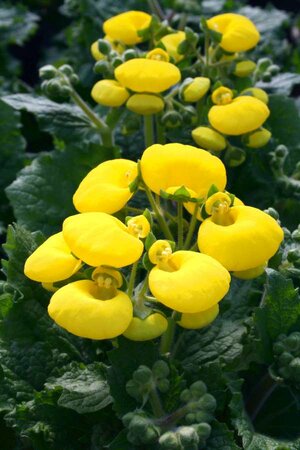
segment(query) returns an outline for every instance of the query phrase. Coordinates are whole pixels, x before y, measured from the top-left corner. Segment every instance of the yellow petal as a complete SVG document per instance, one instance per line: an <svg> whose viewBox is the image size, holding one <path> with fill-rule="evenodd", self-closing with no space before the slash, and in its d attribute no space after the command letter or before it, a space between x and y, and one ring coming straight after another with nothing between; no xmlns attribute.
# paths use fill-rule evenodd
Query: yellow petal
<svg viewBox="0 0 300 450"><path fill-rule="evenodd" d="M189 102L196 102L202 98L208 91L211 83L209 78L203 77L197 77L193 79L192 79L191 83L187 85L183 92L183 97L184 101Z"/></svg>
<svg viewBox="0 0 300 450"><path fill-rule="evenodd" d="M131 111L141 115L148 115L155 114L163 110L164 106L164 102L162 98L158 96L149 94L133 94L126 103L126 107Z"/></svg>
<svg viewBox="0 0 300 450"><path fill-rule="evenodd" d="M118 107L124 104L129 97L129 92L115 80L109 80L105 79L97 82L94 86L91 92L92 98L98 103L105 106L114 107Z"/></svg>
<svg viewBox="0 0 300 450"><path fill-rule="evenodd" d="M51 318L59 325L73 334L86 338L95 339L110 339L120 335L126 330L132 318L132 314L133 310L131 301L127 294L118 290L116 296L108 300L102 300L97 298L98 290L97 285L93 282L89 280L80 280L66 285L57 291L52 297L48 308L48 312Z"/></svg>
<svg viewBox="0 0 300 450"><path fill-rule="evenodd" d="M223 151L226 147L226 141L223 135L212 129L207 127L200 126L192 131L192 136L194 140L199 146L211 151Z"/></svg>
<svg viewBox="0 0 300 450"><path fill-rule="evenodd" d="M230 209L231 225L224 226L214 223L211 218L206 219L200 226L198 236L198 245L201 252L211 256L217 260L230 271L244 271L263 264L268 260L276 253L283 238L283 231L276 221L272 217L260 210L249 206L235 206Z"/></svg>
<svg viewBox="0 0 300 450"><path fill-rule="evenodd" d="M137 164L132 161L124 159L117 159L115 160L105 161L89 172L80 184L73 197L73 202L76 209L80 212L105 212L111 214L116 212L123 208L132 196L134 194L130 192L129 185L137 176Z"/></svg>
<svg viewBox="0 0 300 450"><path fill-rule="evenodd" d="M169 261L170 267L178 269L171 271L162 270L156 265L151 271L149 275L149 287L153 295L163 304L177 311L185 313L194 313L206 310L220 301L226 294L229 288L230 280L230 275L226 269L214 259L202 254L190 251L177 251L170 256Z"/></svg>
<svg viewBox="0 0 300 450"><path fill-rule="evenodd" d="M241 52L246 51L256 46L260 38L260 35L253 22L246 17L241 15L230 13L221 14L211 18L206 22L209 28L222 34L222 39L220 45L223 49L229 52Z"/></svg>
<svg viewBox="0 0 300 450"><path fill-rule="evenodd" d="M203 328L209 325L215 320L219 313L219 305L215 304L210 308L204 311L192 314L187 313L183 313L179 322L176 323L182 327L188 329L198 329Z"/></svg>
<svg viewBox="0 0 300 450"><path fill-rule="evenodd" d="M223 190L226 184L226 171L224 166L220 159L210 154L206 151L192 146L174 143L165 145L155 144L146 149L141 158L141 169L143 178L147 186L155 193L160 194L160 190L167 191L168 188L176 186L183 186L195 192L198 197L204 197L212 184L215 184L219 190Z"/></svg>
<svg viewBox="0 0 300 450"><path fill-rule="evenodd" d="M148 14L142 11L128 11L112 17L103 23L103 28L104 32L112 38L116 40L120 41L128 45L134 45L142 41L141 37L138 35L138 31L149 27L152 17Z"/></svg>
<svg viewBox="0 0 300 450"><path fill-rule="evenodd" d="M222 133L228 135L241 135L257 129L262 125L271 113L265 103L253 97L247 96L236 97L231 103L224 105L215 105L210 110L208 116L210 124L217 130Z"/></svg>
<svg viewBox="0 0 300 450"><path fill-rule="evenodd" d="M163 315L158 313L154 313L143 319L137 317L133 317L132 321L127 329L123 334L126 338L135 341L144 341L154 339L162 335L166 330L168 326L168 321Z"/></svg>
<svg viewBox="0 0 300 450"><path fill-rule="evenodd" d="M51 283L64 280L68 278L78 271L81 265L81 261L73 256L70 249L64 240L62 232L60 232L50 237L29 256L25 263L24 270L25 275L32 280L44 283Z"/></svg>
<svg viewBox="0 0 300 450"><path fill-rule="evenodd" d="M268 94L263 90L259 88L253 87L249 87L241 92L241 95L251 95L256 98L260 100L266 104L268 104L269 100Z"/></svg>
<svg viewBox="0 0 300 450"><path fill-rule="evenodd" d="M246 137L246 146L252 148L260 148L266 145L269 141L271 137L272 136L270 131L264 128L255 131L250 134Z"/></svg>
<svg viewBox="0 0 300 450"><path fill-rule="evenodd" d="M261 265L247 270L241 271L235 271L231 274L235 277L240 279L247 280L251 279L256 278L264 273L267 263Z"/></svg>
<svg viewBox="0 0 300 450"><path fill-rule="evenodd" d="M182 31L177 31L179 32L169 34L162 37L160 41L163 45L167 52L175 61L176 62L178 62L183 59L184 56L178 53L178 47L182 41L183 42L186 38L186 34Z"/></svg>
<svg viewBox="0 0 300 450"><path fill-rule="evenodd" d="M125 87L137 92L159 93L164 91L179 82L181 78L181 74L178 68L174 65L168 62L142 58L135 58L121 64L115 70L115 78Z"/></svg>
<svg viewBox="0 0 300 450"><path fill-rule="evenodd" d="M105 213L97 212L89 212L68 217L63 224L63 232L64 238L74 254L91 266L98 267L96 266L105 265L120 268L131 264L138 260L142 254L143 250L143 245L141 241L129 233L127 227L118 219Z"/></svg>
<svg viewBox="0 0 300 450"><path fill-rule="evenodd" d="M195 206L195 203L191 202L186 202L188 203L184 203L184 206L188 212L192 215L193 215ZM240 206L245 204L239 199L240 198L234 197L234 198L233 205L231 206ZM197 215L197 219L200 221L202 221L204 220L201 214L201 207L199 207Z"/></svg>

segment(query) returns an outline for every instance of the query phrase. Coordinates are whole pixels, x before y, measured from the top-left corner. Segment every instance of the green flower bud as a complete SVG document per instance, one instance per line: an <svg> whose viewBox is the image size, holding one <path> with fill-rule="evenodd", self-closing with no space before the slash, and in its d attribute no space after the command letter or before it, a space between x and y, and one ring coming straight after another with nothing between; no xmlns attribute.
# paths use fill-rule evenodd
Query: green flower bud
<svg viewBox="0 0 300 450"><path fill-rule="evenodd" d="M284 367L280 367L278 370L278 372L282 378L287 379L289 379L291 374L290 368L285 366Z"/></svg>
<svg viewBox="0 0 300 450"><path fill-rule="evenodd" d="M103 39L99 39L98 42L98 48L101 54L102 53L104 55L108 55L111 51L112 48L110 44L107 40Z"/></svg>
<svg viewBox="0 0 300 450"><path fill-rule="evenodd" d="M97 74L107 75L107 73L109 73L111 69L110 70L110 66L108 62L104 60L100 60L96 62L94 66L94 72Z"/></svg>
<svg viewBox="0 0 300 450"><path fill-rule="evenodd" d="M277 65L273 64L269 66L268 71L272 74L270 75L275 75L279 73L280 69L281 68Z"/></svg>
<svg viewBox="0 0 300 450"><path fill-rule="evenodd" d="M39 77L45 80L49 80L53 78L57 75L57 69L52 65L45 65L39 69Z"/></svg>
<svg viewBox="0 0 300 450"><path fill-rule="evenodd" d="M264 71L272 64L272 60L269 58L261 58L260 60L259 58L257 65L260 71Z"/></svg>
<svg viewBox="0 0 300 450"><path fill-rule="evenodd" d="M208 127L204 127L200 126L192 131L192 136L197 145L202 148L213 151L223 151L226 147L226 140L223 135L212 129Z"/></svg>
<svg viewBox="0 0 300 450"><path fill-rule="evenodd" d="M300 229L297 229L292 232L292 236L293 240L300 241Z"/></svg>
<svg viewBox="0 0 300 450"><path fill-rule="evenodd" d="M233 73L238 77L242 77L240 78L246 77L252 74L254 71L256 67L256 63L252 62L254 61L247 60L245 61L237 62Z"/></svg>
<svg viewBox="0 0 300 450"><path fill-rule="evenodd" d="M188 424L191 424L195 423L197 419L196 418L196 414L194 413L188 413L187 415L186 413L185 419Z"/></svg>
<svg viewBox="0 0 300 450"><path fill-rule="evenodd" d="M207 393L203 395L199 401L199 402L201 409L203 409L207 411L214 411L216 407L216 401L214 397L210 394Z"/></svg>
<svg viewBox="0 0 300 450"><path fill-rule="evenodd" d="M289 250L287 254L287 260L292 263L296 263L300 258L300 253L298 249L294 248L290 250ZM287 340L286 342L292 337L290 336Z"/></svg>
<svg viewBox="0 0 300 450"><path fill-rule="evenodd" d="M79 79L78 75L77 75L73 73L70 77L69 79L72 85L74 85L78 84L79 80Z"/></svg>
<svg viewBox="0 0 300 450"><path fill-rule="evenodd" d="M207 440L211 433L211 426L207 423L201 423L195 426L194 427L198 435L202 440Z"/></svg>
<svg viewBox="0 0 300 450"><path fill-rule="evenodd" d="M181 443L184 448L189 448L186 446L189 446L194 445L199 443L199 439L198 435L196 431L193 427L187 426L183 426L179 428L177 433L179 434Z"/></svg>
<svg viewBox="0 0 300 450"><path fill-rule="evenodd" d="M128 427L135 414L132 412L130 412L128 413L122 417L122 421L124 425L124 426Z"/></svg>
<svg viewBox="0 0 300 450"><path fill-rule="evenodd" d="M196 422L200 423L205 422L210 422L212 419L212 414L206 411L200 411L196 413Z"/></svg>
<svg viewBox="0 0 300 450"><path fill-rule="evenodd" d="M276 220L279 220L279 215L278 213L274 208L270 207L264 210L264 212L272 217ZM285 335L280 335L278 339L276 340L280 340L285 339Z"/></svg>
<svg viewBox="0 0 300 450"><path fill-rule="evenodd" d="M173 110L174 111L169 111L164 114L161 120L163 125L164 125L169 128L175 128L179 126L182 122L182 120L181 116L178 112Z"/></svg>
<svg viewBox="0 0 300 450"><path fill-rule="evenodd" d="M61 66L57 69L61 72L68 77L69 77L74 73L73 69L70 65L66 64L65 64Z"/></svg>
<svg viewBox="0 0 300 450"><path fill-rule="evenodd" d="M112 65L114 69L115 69L122 64L123 64L123 61L121 57L117 57L112 61Z"/></svg>
<svg viewBox="0 0 300 450"><path fill-rule="evenodd" d="M129 61L127 60L133 59L137 57L137 55L135 51L136 50L131 49L127 49L129 50L126 50L123 54L124 61Z"/></svg>
<svg viewBox="0 0 300 450"><path fill-rule="evenodd" d="M149 383L152 379L152 372L150 368L146 366L142 365L133 373L133 380L137 382L142 384Z"/></svg>
<svg viewBox="0 0 300 450"><path fill-rule="evenodd" d="M170 387L170 383L168 379L164 378L164 379L157 380L156 384L158 388L162 393L166 393L169 389Z"/></svg>
<svg viewBox="0 0 300 450"><path fill-rule="evenodd" d="M284 352L280 355L279 360L280 364L285 365L289 364L293 359L293 355L292 357L291 353L284 351L286 352Z"/></svg>
<svg viewBox="0 0 300 450"><path fill-rule="evenodd" d="M126 390L128 394L136 400L138 401L142 399L142 393L140 389L140 385L135 381L131 379L126 384Z"/></svg>
<svg viewBox="0 0 300 450"><path fill-rule="evenodd" d="M247 147L254 148L259 148L265 146L269 141L271 137L271 135L270 131L264 128L261 128L261 129L253 131L253 132L248 134L243 137L243 141L244 141Z"/></svg>
<svg viewBox="0 0 300 450"><path fill-rule="evenodd" d="M241 95L250 95L260 100L266 104L268 104L269 100L268 94L263 90L259 88L254 87L250 88L252 87L246 89L241 92Z"/></svg>
<svg viewBox="0 0 300 450"><path fill-rule="evenodd" d="M186 403L190 401L191 397L191 393L190 393L189 389L185 389L181 392L180 399L181 401Z"/></svg>
<svg viewBox="0 0 300 450"><path fill-rule="evenodd" d="M273 350L274 354L279 355L285 351L285 345L280 342L276 342L273 346Z"/></svg>
<svg viewBox="0 0 300 450"><path fill-rule="evenodd" d="M237 147L231 147L226 151L225 155L225 159L224 157L226 164L230 167L237 167L242 164L245 160L246 159L246 155L244 150Z"/></svg>
<svg viewBox="0 0 300 450"><path fill-rule="evenodd" d="M287 147L283 145L279 145L275 150L275 154L277 158L282 158L282 159L286 158L289 152Z"/></svg>
<svg viewBox="0 0 300 450"><path fill-rule="evenodd" d="M208 91L210 87L211 83L209 78L203 77L195 77L197 78L191 79L190 83L187 84L185 83L182 90L182 97L184 101L193 103L196 102L202 98Z"/></svg>
<svg viewBox="0 0 300 450"><path fill-rule="evenodd" d="M198 382L194 382L190 387L190 391L193 397L193 398L197 398L197 399L201 397L205 394L207 393L207 388L204 382L200 381L196 381Z"/></svg>
<svg viewBox="0 0 300 450"><path fill-rule="evenodd" d="M161 360L159 360L155 362L152 368L153 375L158 378L165 378L169 376L170 372L170 370L168 365L165 361Z"/></svg>
<svg viewBox="0 0 300 450"><path fill-rule="evenodd" d="M181 449L181 445L176 434L176 433L170 431L165 433L159 438L159 443L162 449L167 450L179 450Z"/></svg>

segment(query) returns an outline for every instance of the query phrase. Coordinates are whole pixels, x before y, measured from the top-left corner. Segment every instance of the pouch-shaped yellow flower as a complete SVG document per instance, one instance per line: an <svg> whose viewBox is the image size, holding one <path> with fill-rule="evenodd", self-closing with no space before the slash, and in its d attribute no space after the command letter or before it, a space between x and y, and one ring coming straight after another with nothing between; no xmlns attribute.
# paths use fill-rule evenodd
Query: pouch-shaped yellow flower
<svg viewBox="0 0 300 450"><path fill-rule="evenodd" d="M247 206L233 206L228 213L228 219L229 225L222 225L214 223L211 218L206 219L200 226L198 236L198 245L201 252L211 256L217 260L230 271L244 271L262 265L276 253L283 238L283 230L273 218L259 209Z"/></svg>
<svg viewBox="0 0 300 450"><path fill-rule="evenodd" d="M164 102L162 98L156 95L148 94L134 94L127 100L126 107L131 111L141 115L149 115L158 113L164 109Z"/></svg>
<svg viewBox="0 0 300 450"><path fill-rule="evenodd" d="M270 131L264 128L255 131L246 136L245 142L247 147L254 148L259 148L264 146L268 143L272 136Z"/></svg>
<svg viewBox="0 0 300 450"><path fill-rule="evenodd" d="M188 313L183 313L181 317L180 321L176 322L182 327L188 329L198 329L203 328L207 326L215 320L219 313L219 305L215 304L210 308L204 311L192 314Z"/></svg>
<svg viewBox="0 0 300 450"><path fill-rule="evenodd" d="M144 152L141 159L141 170L143 179L147 186L155 193L160 194L161 190L167 191L170 188L177 186L183 186L195 192L198 197L204 197L212 184L215 184L219 190L223 190L226 184L226 172L225 167L219 158L212 155L206 151L192 146L174 143L163 145L155 144L147 148Z"/></svg>
<svg viewBox="0 0 300 450"><path fill-rule="evenodd" d="M29 256L25 263L24 272L27 277L35 281L46 283L51 283L64 280L70 277L80 269L81 261L73 256L70 249L63 238L63 233L61 232L50 237Z"/></svg>
<svg viewBox="0 0 300 450"><path fill-rule="evenodd" d="M129 97L129 92L115 80L104 79L97 82L94 86L91 92L92 98L98 103L105 106L114 107L118 107L124 104Z"/></svg>
<svg viewBox="0 0 300 450"><path fill-rule="evenodd" d="M195 142L201 147L208 150L215 151L223 151L226 147L226 141L223 135L212 129L207 127L200 126L193 130L192 131L192 136Z"/></svg>
<svg viewBox="0 0 300 450"><path fill-rule="evenodd" d="M268 94L262 89L255 87L250 87L242 91L240 95L244 96L249 95L250 95L260 100L266 104L268 104L269 100Z"/></svg>
<svg viewBox="0 0 300 450"><path fill-rule="evenodd" d="M48 312L51 318L59 325L75 335L86 338L95 339L112 339L122 334L128 327L132 319L133 309L131 301L127 294L117 289L116 294L112 299L102 300L99 296L97 284L89 280L80 280L66 285L58 290L52 297L48 308Z"/></svg>
<svg viewBox="0 0 300 450"><path fill-rule="evenodd" d="M125 87L137 92L159 93L164 91L179 82L181 78L181 74L179 70L175 65L168 62L153 59L141 58L136 58L125 62L117 67L115 70L115 78Z"/></svg>
<svg viewBox="0 0 300 450"><path fill-rule="evenodd" d="M168 262L164 262L163 270L159 264L152 269L149 275L149 288L158 301L175 310L184 313L195 313L206 310L219 302L226 294L229 289L230 279L230 275L224 267L214 259L206 255L190 251L178 251L169 256Z"/></svg>
<svg viewBox="0 0 300 450"><path fill-rule="evenodd" d="M133 180L137 177L137 163L130 160L122 159L116 159L103 162L87 174L78 187L73 197L73 202L76 209L80 212L104 212L112 214L122 209L132 196L133 194L128 187Z"/></svg>
<svg viewBox="0 0 300 450"><path fill-rule="evenodd" d="M137 238L130 234L127 228L121 221L114 217L105 213L97 212L88 212L68 217L63 224L63 235L72 252L90 266L110 266L118 268L132 264L139 259L143 251L143 243Z"/></svg>
<svg viewBox="0 0 300 450"><path fill-rule="evenodd" d="M183 93L182 95L185 102L196 102L202 98L208 91L210 87L211 83L210 79L206 77L197 77L193 79L192 79L190 83L184 88Z"/></svg>
<svg viewBox="0 0 300 450"><path fill-rule="evenodd" d="M134 45L142 41L141 37L138 35L138 31L148 28L152 19L151 15L148 14L142 11L128 11L112 17L103 23L103 30L109 37L122 42L128 45Z"/></svg>
<svg viewBox="0 0 300 450"><path fill-rule="evenodd" d="M182 31L177 31L179 32L169 34L162 37L160 41L163 45L169 55L173 58L175 62L178 62L183 59L183 55L179 54L177 50L178 50L178 46L186 39L186 33Z"/></svg>
<svg viewBox="0 0 300 450"><path fill-rule="evenodd" d="M133 317L131 322L129 326L123 334L126 338L135 341L144 341L154 339L162 335L166 330L168 326L168 322L166 318L161 314L157 313L153 313L143 319L137 317Z"/></svg>
<svg viewBox="0 0 300 450"><path fill-rule="evenodd" d="M241 135L257 129L262 125L269 116L270 112L266 104L256 98L248 96L241 96L232 100L232 102L225 105L215 105L210 110L208 116L210 124L218 131L227 135Z"/></svg>
<svg viewBox="0 0 300 450"><path fill-rule="evenodd" d="M216 15L207 21L207 25L209 28L222 34L220 46L225 50L232 53L237 52L244 52L256 46L260 38L260 35L253 22L246 17L238 14L230 13Z"/></svg>

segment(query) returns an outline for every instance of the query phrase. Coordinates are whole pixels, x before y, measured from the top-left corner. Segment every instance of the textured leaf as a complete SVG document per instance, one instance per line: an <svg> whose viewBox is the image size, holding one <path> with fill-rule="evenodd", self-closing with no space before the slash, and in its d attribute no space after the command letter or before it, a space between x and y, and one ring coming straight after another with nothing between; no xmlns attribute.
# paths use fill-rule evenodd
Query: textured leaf
<svg viewBox="0 0 300 450"><path fill-rule="evenodd" d="M45 385L47 389L54 389L62 391L57 403L63 407L72 409L81 414L99 411L109 405L112 401L109 391L108 383L105 378L105 367L100 363L95 363L88 366L73 363L70 368L67 368L63 375L57 378L49 380Z"/></svg>
<svg viewBox="0 0 300 450"><path fill-rule="evenodd" d="M286 72L286 73L279 74L273 77L272 77L271 81L267 82L260 81L255 85L258 87L264 89L269 92L279 94L289 95L295 85L300 85L300 74Z"/></svg>
<svg viewBox="0 0 300 450"><path fill-rule="evenodd" d="M35 13L29 12L25 6L20 4L13 6L3 2L0 7L0 40L1 44L5 43L22 45L26 39L32 35L36 31L37 27L37 22L39 18Z"/></svg>
<svg viewBox="0 0 300 450"><path fill-rule="evenodd" d="M15 178L16 174L23 166L25 141L21 134L20 129L21 126L19 118L19 113L15 111L7 104L0 100L0 207L1 219L4 220L4 214L7 213L8 208L7 203L7 199L4 193L4 188L8 186Z"/></svg>
<svg viewBox="0 0 300 450"><path fill-rule="evenodd" d="M291 147L298 146L300 141L300 117L296 106L294 100L281 95L270 95L269 107L271 112L270 116L267 122L271 130L273 138L275 138L278 144L282 144Z"/></svg>
<svg viewBox="0 0 300 450"><path fill-rule="evenodd" d="M235 443L233 432L229 430L226 424L215 421L212 424L212 431L210 436L206 443L206 450L237 450L241 448Z"/></svg>
<svg viewBox="0 0 300 450"><path fill-rule="evenodd" d="M61 227L63 220L68 216L76 213L72 200L73 195L79 184L86 174L99 163L112 156L110 150L98 145L92 145L78 147L74 146L62 151L57 150L50 153L45 153L36 158L31 165L24 168L20 173L18 178L7 188L6 192L14 211L15 216L19 223L31 230L41 230L47 235L57 232Z"/></svg>
<svg viewBox="0 0 300 450"><path fill-rule="evenodd" d="M259 31L263 34L272 33L277 29L288 23L289 15L286 11L279 10L273 7L274 6L264 9L258 7L246 6L239 9L237 13L244 15L254 22Z"/></svg>

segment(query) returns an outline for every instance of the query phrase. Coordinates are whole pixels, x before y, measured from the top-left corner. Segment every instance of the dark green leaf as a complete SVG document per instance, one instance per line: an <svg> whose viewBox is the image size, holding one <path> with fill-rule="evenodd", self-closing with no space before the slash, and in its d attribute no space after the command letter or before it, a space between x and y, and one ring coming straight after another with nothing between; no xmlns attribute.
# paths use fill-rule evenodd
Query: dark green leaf
<svg viewBox="0 0 300 450"><path fill-rule="evenodd" d="M281 95L270 95L270 99L269 106L271 113L267 123L272 133L273 138L275 138L278 144L283 144L289 147L294 147L299 145L300 139L300 120L299 113L295 104L294 100Z"/></svg>
<svg viewBox="0 0 300 450"><path fill-rule="evenodd" d="M225 423L222 423L215 421L212 424L212 431L210 436L206 444L206 450L237 450L241 448L236 443L234 439L234 435L232 431L230 431Z"/></svg>
<svg viewBox="0 0 300 450"><path fill-rule="evenodd" d="M246 6L239 9L238 13L243 15L247 17L254 22L259 31L263 34L274 33L275 30L281 27L286 24L289 18L289 14L287 12L271 7L264 9L258 7Z"/></svg>
<svg viewBox="0 0 300 450"><path fill-rule="evenodd" d="M3 46L3 43L12 44L22 45L26 39L32 35L36 31L37 27L37 22L39 18L35 13L29 12L25 6L20 4L13 6L7 3L3 3L0 8L0 41Z"/></svg>

